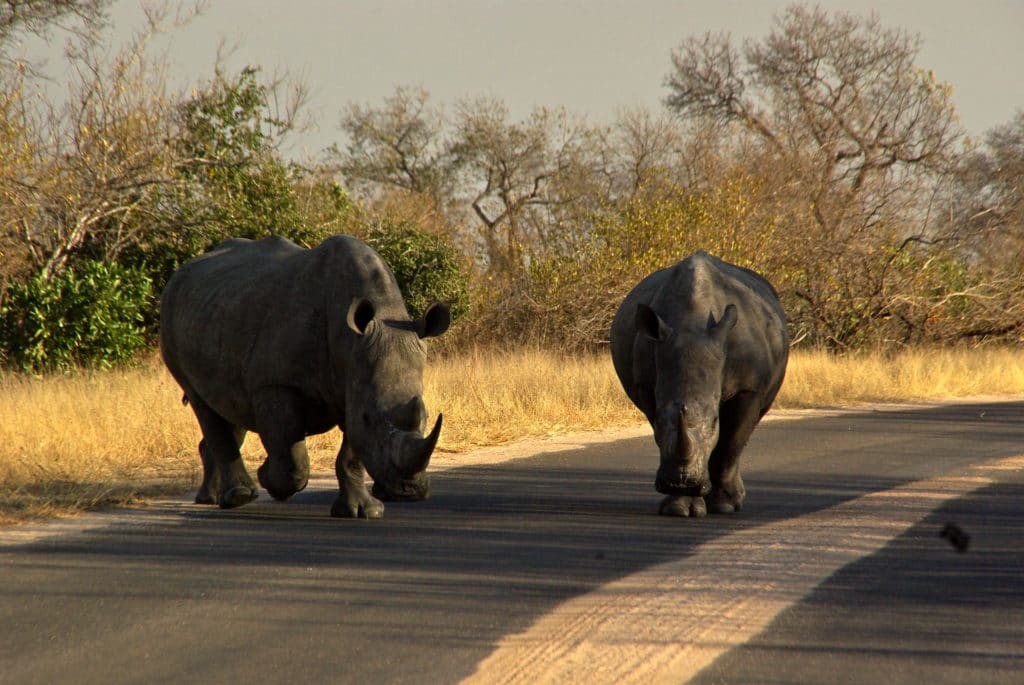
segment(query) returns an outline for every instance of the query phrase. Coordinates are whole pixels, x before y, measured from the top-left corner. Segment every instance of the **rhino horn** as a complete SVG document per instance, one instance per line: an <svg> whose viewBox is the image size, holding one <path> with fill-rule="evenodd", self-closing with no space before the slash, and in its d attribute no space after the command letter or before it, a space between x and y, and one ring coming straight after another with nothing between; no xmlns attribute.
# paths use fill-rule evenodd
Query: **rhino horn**
<svg viewBox="0 0 1024 685"><path fill-rule="evenodd" d="M439 413L434 427L430 434L425 437L414 431L397 431L397 443L395 466L404 474L414 474L422 472L427 466L440 434L443 416Z"/></svg>
<svg viewBox="0 0 1024 685"><path fill-rule="evenodd" d="M680 410L678 420L678 455L684 464L690 452L690 446L688 434L686 428L686 409L684 405Z"/></svg>

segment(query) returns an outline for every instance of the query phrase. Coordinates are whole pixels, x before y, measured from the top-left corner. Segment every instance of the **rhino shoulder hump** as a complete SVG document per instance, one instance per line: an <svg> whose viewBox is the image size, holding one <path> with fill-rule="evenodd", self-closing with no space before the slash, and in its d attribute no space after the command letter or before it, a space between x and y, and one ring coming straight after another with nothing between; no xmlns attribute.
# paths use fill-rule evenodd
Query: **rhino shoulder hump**
<svg viewBox="0 0 1024 685"><path fill-rule="evenodd" d="M357 238L347 235L337 235L325 240L318 249L323 251L329 262L336 267L344 264L349 274L374 291L388 288L394 280L390 269L383 259L368 245Z"/></svg>

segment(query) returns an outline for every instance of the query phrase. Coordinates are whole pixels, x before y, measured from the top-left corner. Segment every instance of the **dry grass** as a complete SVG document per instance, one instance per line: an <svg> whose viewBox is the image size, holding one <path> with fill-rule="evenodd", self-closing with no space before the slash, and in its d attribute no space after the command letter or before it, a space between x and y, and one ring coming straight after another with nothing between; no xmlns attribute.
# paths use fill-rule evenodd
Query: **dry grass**
<svg viewBox="0 0 1024 685"><path fill-rule="evenodd" d="M154 366L122 371L88 373L41 378L10 376L0 379L0 519L54 515L69 511L130 501L155 492L178 491L198 473L198 464L191 454L196 443L194 420L181 406L169 378Z"/></svg>
<svg viewBox="0 0 1024 685"><path fill-rule="evenodd" d="M200 436L190 410L180 404L180 390L156 362L129 370L37 378L0 375L0 521L16 521L129 502L159 493L186 491L197 483L200 465L194 450ZM643 419L623 394L607 357L561 357L538 351L494 352L477 351L451 358L431 360L425 380L428 410L446 414L439 450L454 452L531 437L638 424ZM794 353L777 406L789 408L846 405L866 402L952 398L965 396L1024 393L1024 350L993 350L908 352L894 355L870 354L836 358L819 352ZM341 435L336 431L309 439L314 471L330 474ZM252 470L263 457L259 441L250 436L243 451Z"/></svg>
<svg viewBox="0 0 1024 685"><path fill-rule="evenodd" d="M522 438L634 425L643 417L633 406L623 392L607 357L564 357L537 350L521 350L513 352L476 351L469 354L438 361L429 366L425 378L425 393L428 409L445 413L446 428L441 440L442 449L461 451L474 446L499 444Z"/></svg>
<svg viewBox="0 0 1024 685"><path fill-rule="evenodd" d="M802 351L793 355L776 406L782 408L808 408L882 402L947 399L987 395L1015 395L1024 393L1024 349L983 348L923 350L894 353L864 353L838 358L823 352Z"/></svg>

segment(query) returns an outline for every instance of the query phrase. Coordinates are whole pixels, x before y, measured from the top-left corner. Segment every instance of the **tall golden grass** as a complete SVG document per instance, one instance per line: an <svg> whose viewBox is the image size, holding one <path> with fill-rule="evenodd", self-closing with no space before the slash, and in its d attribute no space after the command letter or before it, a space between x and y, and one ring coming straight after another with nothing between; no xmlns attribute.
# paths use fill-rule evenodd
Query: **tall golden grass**
<svg viewBox="0 0 1024 685"><path fill-rule="evenodd" d="M190 409L180 403L181 392L156 360L132 369L35 378L16 375L0 376L0 521L16 521L135 501L158 493L183 492L196 485L200 471L196 448L200 436ZM477 351L429 361L424 383L428 410L446 414L439 450L457 453L479 446L499 444L523 438L636 425L644 420L623 393L607 356L561 356L537 350ZM803 408L905 400L945 399L977 395L1015 395L1024 393L1024 349L914 351L837 357L824 353L799 350L793 354L777 408ZM337 430L309 439L313 471L330 474L341 436ZM259 440L250 436L242 451L252 471L263 457Z"/></svg>
<svg viewBox="0 0 1024 685"><path fill-rule="evenodd" d="M1015 395L1024 393L1024 348L994 348L913 350L894 353L862 353L838 357L822 351L798 351L791 357L785 381L775 406L781 408L809 408L882 402L944 400L976 396Z"/></svg>

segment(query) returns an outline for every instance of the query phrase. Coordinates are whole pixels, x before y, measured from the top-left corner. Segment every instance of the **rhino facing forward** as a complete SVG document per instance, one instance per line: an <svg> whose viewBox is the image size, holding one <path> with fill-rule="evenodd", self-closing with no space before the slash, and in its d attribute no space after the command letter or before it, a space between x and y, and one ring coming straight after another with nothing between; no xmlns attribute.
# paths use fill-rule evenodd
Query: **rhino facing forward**
<svg viewBox="0 0 1024 685"><path fill-rule="evenodd" d="M203 437L199 445L204 477L195 501L232 509L256 498L257 490L241 459L239 449L247 430L259 434L268 456L258 470L259 483L275 498L283 501L306 486L310 469L304 438L339 426L345 435L335 464L340 492L331 510L332 516L378 518L385 511L380 499L425 499L430 485L424 473L441 428L440 414L431 433L425 436L426 412L421 395L425 350L421 339L442 334L451 323L448 305L434 303L419 320L410 320L395 279L379 255L354 237L337 236L308 251L277 235L257 241L231 239L183 265L168 281L161 300L161 354L196 415ZM367 471L374 481L373 497L364 485Z"/></svg>
<svg viewBox="0 0 1024 685"><path fill-rule="evenodd" d="M785 315L774 288L762 276L699 251L675 265L647 276L628 294L614 317L611 330L611 349L614 366L626 393L650 421L661 457L654 487L665 496L659 508L662 515L701 516L711 512L728 513L739 511L746 496L738 459L752 432L771 405L783 381L789 352Z"/></svg>

